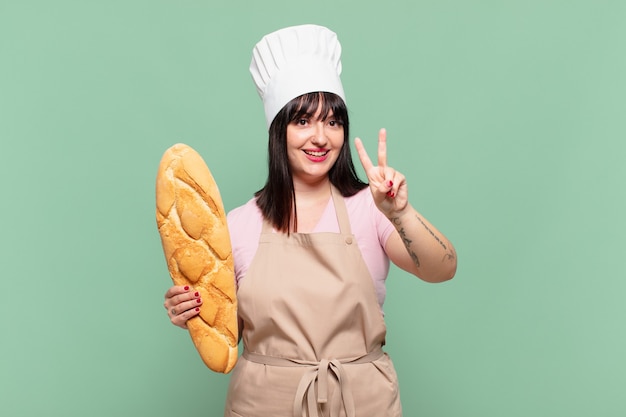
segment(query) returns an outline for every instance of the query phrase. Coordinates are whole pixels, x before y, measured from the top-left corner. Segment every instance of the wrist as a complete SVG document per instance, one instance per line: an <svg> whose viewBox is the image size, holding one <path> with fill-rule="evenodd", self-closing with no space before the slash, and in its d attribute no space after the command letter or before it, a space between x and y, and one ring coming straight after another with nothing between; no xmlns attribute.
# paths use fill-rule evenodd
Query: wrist
<svg viewBox="0 0 626 417"><path fill-rule="evenodd" d="M405 207L399 210L395 210L391 212L386 214L386 217L394 224L398 224L402 223L404 218L408 215L410 215L415 212L415 211L409 203Z"/></svg>

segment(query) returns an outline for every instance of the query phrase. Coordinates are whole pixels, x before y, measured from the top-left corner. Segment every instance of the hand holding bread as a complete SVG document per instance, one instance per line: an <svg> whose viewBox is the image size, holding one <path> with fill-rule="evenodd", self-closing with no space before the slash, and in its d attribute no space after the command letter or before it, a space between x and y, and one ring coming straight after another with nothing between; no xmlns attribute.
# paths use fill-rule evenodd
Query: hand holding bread
<svg viewBox="0 0 626 417"><path fill-rule="evenodd" d="M175 286L189 286L189 292L183 301L185 306L200 298L199 311L185 309L191 317L186 324L194 344L205 364L215 372L229 373L236 363L238 351L237 305L232 251L224 208L218 188L210 171L201 157L195 150L184 144L176 144L164 152L158 170L156 184L156 220L169 272Z"/></svg>
<svg viewBox="0 0 626 417"><path fill-rule="evenodd" d="M199 292L189 286L178 286L174 285L167 289L164 297L165 299L164 306L171 321L171 323L186 330L188 329L187 322L190 319L198 315L202 304L202 300Z"/></svg>

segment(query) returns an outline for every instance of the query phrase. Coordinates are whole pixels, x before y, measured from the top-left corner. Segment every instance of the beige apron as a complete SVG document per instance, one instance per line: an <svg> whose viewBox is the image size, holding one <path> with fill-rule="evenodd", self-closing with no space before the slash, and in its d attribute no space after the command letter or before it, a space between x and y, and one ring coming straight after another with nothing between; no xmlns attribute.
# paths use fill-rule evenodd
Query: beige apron
<svg viewBox="0 0 626 417"><path fill-rule="evenodd" d="M243 324L244 353L232 372L226 403L225 417L398 417L402 415L398 390L397 376L390 358L381 350L385 340L386 329L371 277L351 230L345 204L339 192L333 186L332 195L341 233L289 234L273 233L270 225L265 221L257 252L238 290L239 314Z"/></svg>

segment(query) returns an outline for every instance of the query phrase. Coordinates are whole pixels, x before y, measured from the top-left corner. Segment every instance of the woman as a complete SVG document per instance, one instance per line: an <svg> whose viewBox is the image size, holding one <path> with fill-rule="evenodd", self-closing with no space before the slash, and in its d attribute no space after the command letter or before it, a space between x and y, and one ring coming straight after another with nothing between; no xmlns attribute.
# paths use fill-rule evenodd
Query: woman
<svg viewBox="0 0 626 417"><path fill-rule="evenodd" d="M255 47L250 70L263 102L269 131L269 169L267 183L248 203L231 211L228 216L238 289L238 312L244 352L232 373L224 416L332 416L402 416L397 379L391 359L383 352L386 330L382 312L389 261L429 283L452 279L456 270L456 255L452 244L409 204L405 176L387 165L385 129L379 132L377 166L372 163L360 139L354 141L368 180L367 184L358 179L350 154L348 113L341 81L340 47L335 34L326 28L312 24L282 29L265 36ZM173 324L185 328L186 321L197 314L198 298L192 289L174 286L167 291L164 304Z"/></svg>

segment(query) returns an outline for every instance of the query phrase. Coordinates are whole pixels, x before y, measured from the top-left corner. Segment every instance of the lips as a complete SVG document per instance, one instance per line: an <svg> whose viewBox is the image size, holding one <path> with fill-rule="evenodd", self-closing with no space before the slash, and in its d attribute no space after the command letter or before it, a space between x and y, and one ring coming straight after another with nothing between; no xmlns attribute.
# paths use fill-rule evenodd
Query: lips
<svg viewBox="0 0 626 417"><path fill-rule="evenodd" d="M324 161L329 153L329 150L303 150L308 159L314 162L319 162Z"/></svg>

